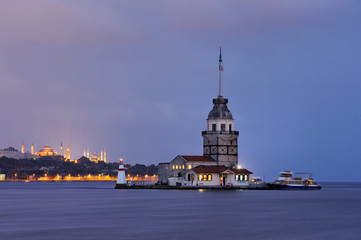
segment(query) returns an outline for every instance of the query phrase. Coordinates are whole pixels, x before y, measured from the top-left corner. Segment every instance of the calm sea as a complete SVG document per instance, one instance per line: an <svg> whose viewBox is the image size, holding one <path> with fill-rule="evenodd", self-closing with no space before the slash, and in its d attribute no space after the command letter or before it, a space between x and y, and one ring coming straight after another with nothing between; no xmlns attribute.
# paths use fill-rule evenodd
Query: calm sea
<svg viewBox="0 0 361 240"><path fill-rule="evenodd" d="M324 183L322 191L233 191L135 190L114 190L114 183L105 182L59 183L15 183L1 182L0 187L0 239L34 239L38 240L73 239L200 239L276 239L318 239L361 239L361 183Z"/></svg>

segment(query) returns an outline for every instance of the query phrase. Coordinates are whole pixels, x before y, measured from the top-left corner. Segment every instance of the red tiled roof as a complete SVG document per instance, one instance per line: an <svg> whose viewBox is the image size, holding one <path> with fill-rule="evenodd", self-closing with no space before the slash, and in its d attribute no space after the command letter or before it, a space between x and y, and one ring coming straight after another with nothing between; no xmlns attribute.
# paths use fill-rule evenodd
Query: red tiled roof
<svg viewBox="0 0 361 240"><path fill-rule="evenodd" d="M234 172L234 173L243 174L253 174L253 173L246 169L237 169L231 168L224 166L205 166L201 165L196 167L192 169L190 170L192 170L198 174L199 173L221 173L228 170Z"/></svg>
<svg viewBox="0 0 361 240"><path fill-rule="evenodd" d="M234 169L229 169L235 173L244 174L253 174L253 172L248 171L250 170L244 169L238 169L232 168Z"/></svg>
<svg viewBox="0 0 361 240"><path fill-rule="evenodd" d="M227 170L228 168L224 166L204 166L200 165L202 166L198 166L192 169L194 172L199 173L221 173Z"/></svg>
<svg viewBox="0 0 361 240"><path fill-rule="evenodd" d="M182 155L181 157L185 159L188 162L214 162L216 161L211 158L207 156L186 156Z"/></svg>

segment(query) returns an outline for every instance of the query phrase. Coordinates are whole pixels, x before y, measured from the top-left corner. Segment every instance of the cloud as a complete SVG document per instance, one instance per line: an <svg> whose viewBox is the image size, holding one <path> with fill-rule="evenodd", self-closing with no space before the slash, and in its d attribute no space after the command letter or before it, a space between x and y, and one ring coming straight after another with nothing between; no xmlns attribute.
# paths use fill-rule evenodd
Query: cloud
<svg viewBox="0 0 361 240"><path fill-rule="evenodd" d="M110 8L105 5L99 5L88 4L84 2L64 1L40 1L4 1L0 2L0 29L2 33L1 44L23 43L27 42L39 44L83 45L89 45L111 43L131 43L134 41L142 39L141 33L134 28L131 22L124 18L122 18L122 14L117 14Z"/></svg>

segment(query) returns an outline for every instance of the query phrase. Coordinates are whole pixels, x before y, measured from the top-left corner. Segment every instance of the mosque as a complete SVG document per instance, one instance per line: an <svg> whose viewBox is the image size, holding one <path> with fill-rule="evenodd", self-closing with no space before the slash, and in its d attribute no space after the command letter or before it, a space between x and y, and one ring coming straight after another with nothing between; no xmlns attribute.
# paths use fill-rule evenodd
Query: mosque
<svg viewBox="0 0 361 240"><path fill-rule="evenodd" d="M91 157L89 154L89 149L86 151L84 147L84 151L83 156L88 158L91 161L97 163L101 161L104 161L102 162L106 163L106 153L105 149L101 148L101 151L100 156L96 153L94 153Z"/></svg>
<svg viewBox="0 0 361 240"><path fill-rule="evenodd" d="M70 156L70 148L68 144L66 151L62 151L64 150L62 142L61 141L60 149L60 153L56 152L53 148L47 145L42 148L37 152L34 151L34 144L31 144L31 149L29 153L29 151L25 152L25 147L24 140L21 145L21 151L18 150L13 147L6 148L2 149L0 149L0 157L4 156L9 158L20 159L37 159L41 157L49 156L54 157L60 156L64 158L64 161L77 162L77 160L72 160ZM101 148L101 154L100 158L95 152L90 158L89 155L89 149L86 156L85 154L85 148L84 151L84 155L92 161L98 163L99 161L103 161L106 162L106 153L105 149Z"/></svg>
<svg viewBox="0 0 361 240"><path fill-rule="evenodd" d="M220 50L219 61L219 93L217 98L213 99L213 108L208 114L206 130L202 132L203 140L203 156L194 156L178 155L170 163L160 163L158 166L158 175L160 184L167 184L171 186L207 186L211 187L220 186L229 186L240 187L249 185L251 172L246 169L242 169L238 162L238 141L239 132L234 130L234 120L232 114L227 106L229 100L222 96L221 90L222 70L223 72L222 59L222 55Z"/></svg>

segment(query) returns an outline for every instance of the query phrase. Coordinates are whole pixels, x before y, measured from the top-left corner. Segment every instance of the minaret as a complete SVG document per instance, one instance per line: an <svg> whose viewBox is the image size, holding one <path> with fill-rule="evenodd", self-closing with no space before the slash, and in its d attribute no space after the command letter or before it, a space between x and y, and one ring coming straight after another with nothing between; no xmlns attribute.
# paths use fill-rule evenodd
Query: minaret
<svg viewBox="0 0 361 240"><path fill-rule="evenodd" d="M117 185L125 185L127 184L125 174L125 169L123 164L123 160L124 159L120 158L120 163L118 171L117 182L116 186Z"/></svg>
<svg viewBox="0 0 361 240"><path fill-rule="evenodd" d="M61 155L63 155L63 145L61 141L60 151L61 149Z"/></svg>
<svg viewBox="0 0 361 240"><path fill-rule="evenodd" d="M105 160L103 158L103 149L101 147L101 161Z"/></svg>
<svg viewBox="0 0 361 240"><path fill-rule="evenodd" d="M31 149L31 155L34 155L34 146L32 142Z"/></svg>
<svg viewBox="0 0 361 240"><path fill-rule="evenodd" d="M86 151L84 147L84 151L83 156L86 157Z"/></svg>
<svg viewBox="0 0 361 240"><path fill-rule="evenodd" d="M24 152L24 141L22 141L21 149L21 153L24 154L25 150Z"/></svg>
<svg viewBox="0 0 361 240"><path fill-rule="evenodd" d="M104 163L106 163L106 152L104 148L103 150L103 156L104 160L103 158Z"/></svg>
<svg viewBox="0 0 361 240"><path fill-rule="evenodd" d="M69 145L68 145L67 149L67 153L66 156L67 154L66 159L69 160L70 160L70 154Z"/></svg>
<svg viewBox="0 0 361 240"><path fill-rule="evenodd" d="M229 100L222 96L221 87L221 72L223 71L221 50L220 49L219 62L219 93L217 98L213 99L213 108L210 112L207 119L207 124L206 131L202 131L203 141L203 156L209 156L215 160L216 160L219 165L232 166L236 166L238 163L238 147L237 140L239 133L238 131L234 131L234 120L232 114L229 110L227 106Z"/></svg>
<svg viewBox="0 0 361 240"><path fill-rule="evenodd" d="M89 147L87 150L87 156L85 157L89 158Z"/></svg>

